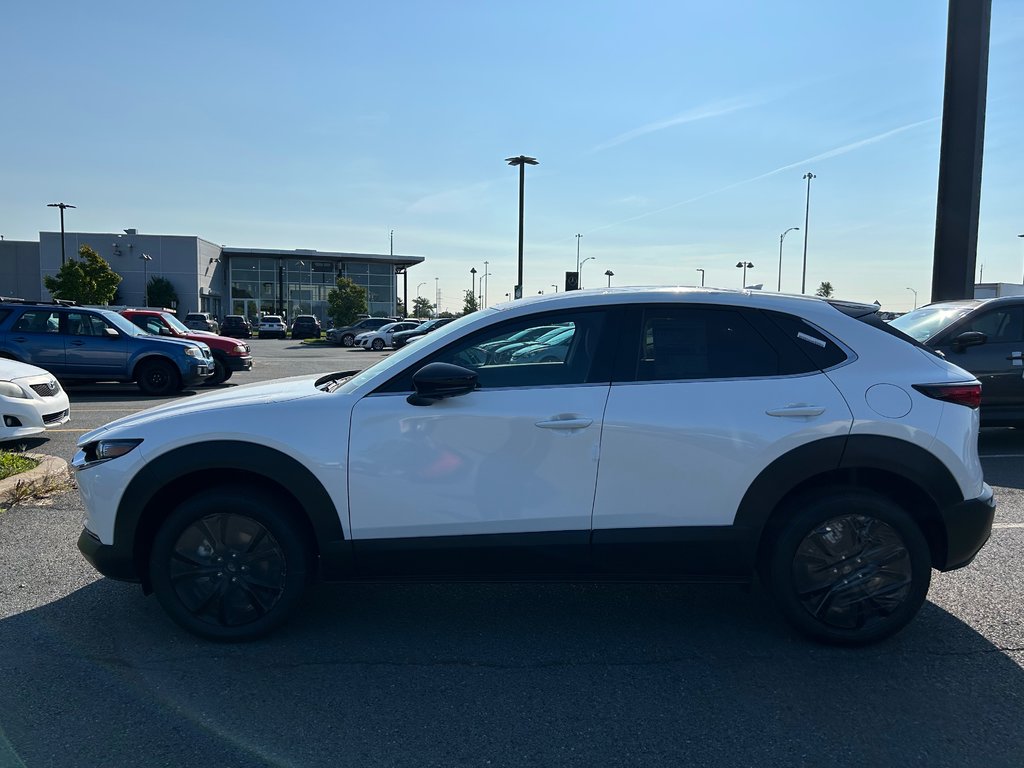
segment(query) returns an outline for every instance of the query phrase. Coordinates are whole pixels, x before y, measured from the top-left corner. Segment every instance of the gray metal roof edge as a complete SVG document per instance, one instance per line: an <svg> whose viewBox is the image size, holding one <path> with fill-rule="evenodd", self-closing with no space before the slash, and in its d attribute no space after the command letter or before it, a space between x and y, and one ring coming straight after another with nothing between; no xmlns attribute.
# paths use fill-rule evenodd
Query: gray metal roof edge
<svg viewBox="0 0 1024 768"><path fill-rule="evenodd" d="M267 249L226 246L221 250L228 255L240 255L244 254L278 256L285 256L290 258L313 257L342 258L362 260L398 262L421 263L426 259L422 256L395 254L377 254L346 252L332 252L309 249Z"/></svg>

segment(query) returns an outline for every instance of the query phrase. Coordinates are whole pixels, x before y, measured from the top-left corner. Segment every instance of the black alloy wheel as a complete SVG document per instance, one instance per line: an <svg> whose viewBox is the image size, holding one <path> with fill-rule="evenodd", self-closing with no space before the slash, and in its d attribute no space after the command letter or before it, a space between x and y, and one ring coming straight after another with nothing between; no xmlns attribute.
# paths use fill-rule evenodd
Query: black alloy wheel
<svg viewBox="0 0 1024 768"><path fill-rule="evenodd" d="M181 387L180 377L175 366L167 360L159 359L150 359L141 362L137 370L136 381L140 389L144 394L152 396L165 396L177 392Z"/></svg>
<svg viewBox="0 0 1024 768"><path fill-rule="evenodd" d="M213 386L221 384L227 380L231 376L231 371L220 357L214 356L214 363L215 369L213 374L206 379L205 386Z"/></svg>
<svg viewBox="0 0 1024 768"><path fill-rule="evenodd" d="M257 495L245 488L216 488L182 503L161 526L154 540L150 560L150 576L155 594L173 620L192 633L215 640L242 641L265 635L285 621L304 590L307 579L308 552L294 524L283 511L283 503L273 494Z"/></svg>
<svg viewBox="0 0 1024 768"><path fill-rule="evenodd" d="M913 618L925 600L932 572L929 548L918 524L897 505L883 497L865 491L852 489L809 498L783 528L770 554L770 586L785 617L799 630L817 640L838 644L859 645L874 642L897 632Z"/></svg>

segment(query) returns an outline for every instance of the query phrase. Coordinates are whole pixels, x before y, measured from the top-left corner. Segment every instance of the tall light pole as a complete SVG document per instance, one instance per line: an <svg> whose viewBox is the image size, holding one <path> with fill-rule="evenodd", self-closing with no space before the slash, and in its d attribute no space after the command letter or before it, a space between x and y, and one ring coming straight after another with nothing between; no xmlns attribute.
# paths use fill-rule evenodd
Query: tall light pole
<svg viewBox="0 0 1024 768"><path fill-rule="evenodd" d="M582 238L582 234L577 233L575 236L577 240L577 260L576 264L577 280L578 287L583 287L579 284L579 280L578 278L581 265L580 262L580 239Z"/></svg>
<svg viewBox="0 0 1024 768"><path fill-rule="evenodd" d="M907 286L907 290L912 292L914 295L914 308L916 311L917 307L917 303L918 293L915 289L908 287Z"/></svg>
<svg viewBox="0 0 1024 768"><path fill-rule="evenodd" d="M148 294L148 263L152 261L152 257L144 253L139 256L139 259L143 261L144 271L144 307L149 307Z"/></svg>
<svg viewBox="0 0 1024 768"><path fill-rule="evenodd" d="M73 209L77 206L62 202L58 203L48 204L47 207L54 207L60 209L61 240L61 244L62 268L66 262L65 247L65 236L64 213L65 209Z"/></svg>
<svg viewBox="0 0 1024 768"><path fill-rule="evenodd" d="M787 234L791 231L798 231L800 227L790 227L780 235L779 258L778 281L777 292L781 292L781 275L783 251L783 242Z"/></svg>
<svg viewBox="0 0 1024 768"><path fill-rule="evenodd" d="M614 276L614 272L609 269L604 273L608 279L607 286L610 287L611 279L612 276Z"/></svg>
<svg viewBox="0 0 1024 768"><path fill-rule="evenodd" d="M483 303L485 309L487 305L487 286L489 282L488 278L490 274L489 269L489 261L484 261L485 268L483 277L481 279L483 283L482 289L483 291Z"/></svg>
<svg viewBox="0 0 1024 768"><path fill-rule="evenodd" d="M701 273L701 287L705 287L705 270L702 268L696 268L696 272L697 271Z"/></svg>
<svg viewBox="0 0 1024 768"><path fill-rule="evenodd" d="M581 262L578 267L578 287L582 290L584 286L581 278L582 272L582 268L586 262L592 260L594 260L598 257L589 257Z"/></svg>
<svg viewBox="0 0 1024 768"><path fill-rule="evenodd" d="M742 286L741 287L745 289L746 287L746 272L748 268L753 268L754 266L751 262L747 261L741 261L736 264L737 268L743 268Z"/></svg>
<svg viewBox="0 0 1024 768"><path fill-rule="evenodd" d="M435 317L438 315L439 311L440 296L439 287L439 278L435 276L435 300L434 313Z"/></svg>
<svg viewBox="0 0 1024 768"><path fill-rule="evenodd" d="M525 177L525 166L540 164L535 158L523 155L515 157L506 158L506 162L511 166L519 166L519 226L518 249L518 279L515 298L521 298L523 289L523 245L524 223L524 199Z"/></svg>
<svg viewBox="0 0 1024 768"><path fill-rule="evenodd" d="M554 289L555 294L556 293L558 292L558 288L557 284L551 284Z"/></svg>
<svg viewBox="0 0 1024 768"><path fill-rule="evenodd" d="M477 270L473 266L470 271L472 279L471 288L471 292L470 296L475 299L476 293L476 278Z"/></svg>
<svg viewBox="0 0 1024 768"><path fill-rule="evenodd" d="M1024 238L1024 234L1020 234L1019 233L1018 238ZM1022 283L1024 283L1024 277L1022 277Z"/></svg>
<svg viewBox="0 0 1024 768"><path fill-rule="evenodd" d="M803 245L803 263L801 287L801 294L806 293L806 277L807 255L808 223L809 225L809 201L811 181L816 177L813 173L807 172L803 177L807 182L807 187L805 213L804 242Z"/></svg>

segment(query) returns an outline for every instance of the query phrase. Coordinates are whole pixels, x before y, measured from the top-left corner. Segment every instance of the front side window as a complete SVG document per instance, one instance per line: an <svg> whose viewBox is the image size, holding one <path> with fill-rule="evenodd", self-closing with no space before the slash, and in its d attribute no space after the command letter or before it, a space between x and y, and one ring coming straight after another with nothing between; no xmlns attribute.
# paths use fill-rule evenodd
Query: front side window
<svg viewBox="0 0 1024 768"><path fill-rule="evenodd" d="M982 313L975 318L969 318L957 333L972 331L977 331L985 334L989 343L1018 343L1024 340L1024 307L1006 307Z"/></svg>
<svg viewBox="0 0 1024 768"><path fill-rule="evenodd" d="M102 318L95 315L75 312L69 312L67 316L68 322L68 333L73 336L95 336L97 337L105 335L105 329L108 327Z"/></svg>

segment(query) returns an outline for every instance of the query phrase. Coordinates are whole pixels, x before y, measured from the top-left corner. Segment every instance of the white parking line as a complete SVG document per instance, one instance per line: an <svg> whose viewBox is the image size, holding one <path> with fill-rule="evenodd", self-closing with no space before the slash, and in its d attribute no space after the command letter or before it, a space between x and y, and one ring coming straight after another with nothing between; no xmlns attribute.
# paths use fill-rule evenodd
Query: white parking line
<svg viewBox="0 0 1024 768"><path fill-rule="evenodd" d="M1024 528L1024 523L994 523L992 527L995 529L1011 529Z"/></svg>

